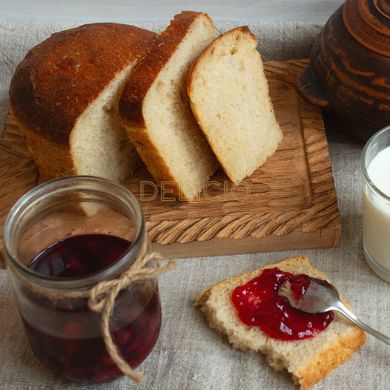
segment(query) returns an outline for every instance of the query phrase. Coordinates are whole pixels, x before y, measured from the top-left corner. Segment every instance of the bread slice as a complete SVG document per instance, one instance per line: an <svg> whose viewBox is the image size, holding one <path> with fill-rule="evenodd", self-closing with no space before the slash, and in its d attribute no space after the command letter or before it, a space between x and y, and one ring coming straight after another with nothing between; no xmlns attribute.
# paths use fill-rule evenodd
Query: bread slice
<svg viewBox="0 0 390 390"><path fill-rule="evenodd" d="M256 38L247 27L239 27L225 33L217 38L204 50L195 63L189 75L187 88L192 110L211 147L227 175L235 184L239 184L241 180L250 175L268 159L276 150L283 135L275 116L260 55L256 48Z"/></svg>
<svg viewBox="0 0 390 390"><path fill-rule="evenodd" d="M187 11L176 15L167 28L152 44L150 53L144 57L131 73L120 100L120 113L130 139L135 143L138 152L159 186L167 181L175 195L188 200L194 199L207 182L218 166L213 154L191 112L186 92L187 72L190 65L215 36L215 28L211 19L204 13Z"/></svg>
<svg viewBox="0 0 390 390"><path fill-rule="evenodd" d="M130 25L111 23L98 23L86 25L56 33L29 51L25 58L18 66L13 77L10 88L11 106L19 127L25 136L30 150L43 180L66 175L92 175L104 177L116 181L121 181L131 173L139 161L135 148L129 141L126 132L119 119L118 100L128 75L135 64L147 51L156 34Z"/></svg>
<svg viewBox="0 0 390 390"><path fill-rule="evenodd" d="M196 299L195 303L206 317L211 327L221 334L226 336L231 344L236 348L246 351L260 352L264 354L268 362L274 369L279 370L285 369L292 374L294 381L303 389L307 389L323 378L332 370L350 358L352 354L365 343L365 333L347 320L337 314L327 328L314 337L297 341L282 341L270 338L257 327L249 327L241 322L231 302L231 295L234 288L247 282L258 276L264 269L276 267L284 271L296 274L305 274L328 281L326 275L314 268L306 257L298 256L283 260L278 263L268 265L263 268L222 281L204 290ZM348 304L343 297L344 303Z"/></svg>

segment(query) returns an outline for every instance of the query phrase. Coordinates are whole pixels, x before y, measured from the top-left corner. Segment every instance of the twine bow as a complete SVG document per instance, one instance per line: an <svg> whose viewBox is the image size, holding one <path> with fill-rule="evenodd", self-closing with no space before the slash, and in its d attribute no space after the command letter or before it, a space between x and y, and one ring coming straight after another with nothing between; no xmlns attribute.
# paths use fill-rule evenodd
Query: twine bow
<svg viewBox="0 0 390 390"><path fill-rule="evenodd" d="M101 329L107 352L120 370L131 379L139 384L143 379L143 373L133 370L123 358L113 340L109 328L110 318L114 309L115 301L120 291L127 288L133 282L140 280L151 279L162 273L172 269L175 265L173 261L170 261L163 267L160 262L163 259L159 253L152 253L138 258L129 269L122 274L120 278L100 283L91 289L88 302L89 308L93 311L102 313ZM157 260L157 267L145 267L145 264L152 259Z"/></svg>
<svg viewBox="0 0 390 390"><path fill-rule="evenodd" d="M116 299L121 290L126 289L132 283L138 280L142 280L154 278L161 274L174 268L175 264L172 260L168 260L165 266L161 264L162 257L159 253L153 252L145 255L146 247L145 245L140 254L128 269L117 278L99 283L89 290L83 291L69 291L49 289L34 284L21 274L17 272L12 264L8 261L8 269L25 285L35 292L48 297L57 299L66 298L88 298L88 306L92 311L102 313L101 324L101 329L107 352L113 361L121 371L136 383L140 383L143 379L143 373L133 370L121 355L111 336L109 324L110 320L115 304ZM155 260L157 265L146 265L151 260Z"/></svg>

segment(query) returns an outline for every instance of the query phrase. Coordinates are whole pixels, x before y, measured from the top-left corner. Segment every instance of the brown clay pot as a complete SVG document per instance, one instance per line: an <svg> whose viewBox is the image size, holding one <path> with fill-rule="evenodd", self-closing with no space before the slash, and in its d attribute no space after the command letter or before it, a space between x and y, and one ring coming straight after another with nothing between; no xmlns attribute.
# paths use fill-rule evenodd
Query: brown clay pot
<svg viewBox="0 0 390 390"><path fill-rule="evenodd" d="M309 65L298 78L298 87L302 96L311 103L325 108L325 112L331 115L333 124L337 124L337 128L365 140L377 131L390 123L390 0L346 0L344 4L332 15L323 28L312 49Z"/></svg>

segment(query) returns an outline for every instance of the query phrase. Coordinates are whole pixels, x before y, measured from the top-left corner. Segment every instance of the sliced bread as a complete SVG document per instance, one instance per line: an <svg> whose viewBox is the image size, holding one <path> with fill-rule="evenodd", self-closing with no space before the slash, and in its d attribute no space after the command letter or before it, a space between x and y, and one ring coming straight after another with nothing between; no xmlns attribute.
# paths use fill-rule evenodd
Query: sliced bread
<svg viewBox="0 0 390 390"><path fill-rule="evenodd" d="M68 175L96 175L120 182L130 174L139 160L134 147L129 141L118 115L118 100L128 75L135 64L147 51L156 34L130 25L111 23L98 23L86 25L56 33L29 51L23 61L19 64L11 81L10 92L11 107L40 173L42 180Z"/></svg>
<svg viewBox="0 0 390 390"><path fill-rule="evenodd" d="M292 374L294 381L303 389L307 389L323 378L332 370L350 358L352 354L364 344L366 334L347 320L337 314L327 328L312 338L295 341L281 341L268 337L260 328L247 326L241 322L231 301L232 292L237 286L242 285L260 275L264 269L276 267L283 271L295 274L306 274L312 277L327 280L326 275L314 268L306 257L298 256L283 260L278 263L268 265L263 268L222 281L204 290L197 298L195 303L206 317L211 327L221 334L227 336L229 342L236 348L246 351L260 352L264 354L268 362L274 369L279 370L285 369ZM349 304L343 299L345 304Z"/></svg>
<svg viewBox="0 0 390 390"><path fill-rule="evenodd" d="M158 184L167 183L176 196L190 200L194 199L207 182L218 165L209 146L191 112L186 92L187 72L190 65L215 36L215 28L211 19L204 13L187 11L176 15L169 25L152 44L150 52L137 65L131 74L120 99L120 114L130 139L135 144L139 154Z"/></svg>
<svg viewBox="0 0 390 390"><path fill-rule="evenodd" d="M276 119L270 98L262 61L259 53L256 48L256 38L247 27L238 27L223 34L213 41L203 52L194 64L188 78L187 90L193 112L210 145L227 175L235 184L239 184L241 180L250 175L259 167L276 151L277 147L283 136L279 125Z"/></svg>

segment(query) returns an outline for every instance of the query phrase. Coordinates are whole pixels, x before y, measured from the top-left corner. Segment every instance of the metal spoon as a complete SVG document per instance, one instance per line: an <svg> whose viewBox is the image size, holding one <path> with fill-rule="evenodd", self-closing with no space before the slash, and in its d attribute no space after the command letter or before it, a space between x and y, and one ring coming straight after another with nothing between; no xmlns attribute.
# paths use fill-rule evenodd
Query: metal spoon
<svg viewBox="0 0 390 390"><path fill-rule="evenodd" d="M340 296L336 288L328 282L310 277L310 282L302 296L299 296L291 290L291 283L289 279L280 285L278 292L278 294L284 296L288 299L291 306L299 310L309 313L321 313L332 310L336 311L342 314L356 325L385 343L390 345L390 338L375 330L359 320L341 301Z"/></svg>

